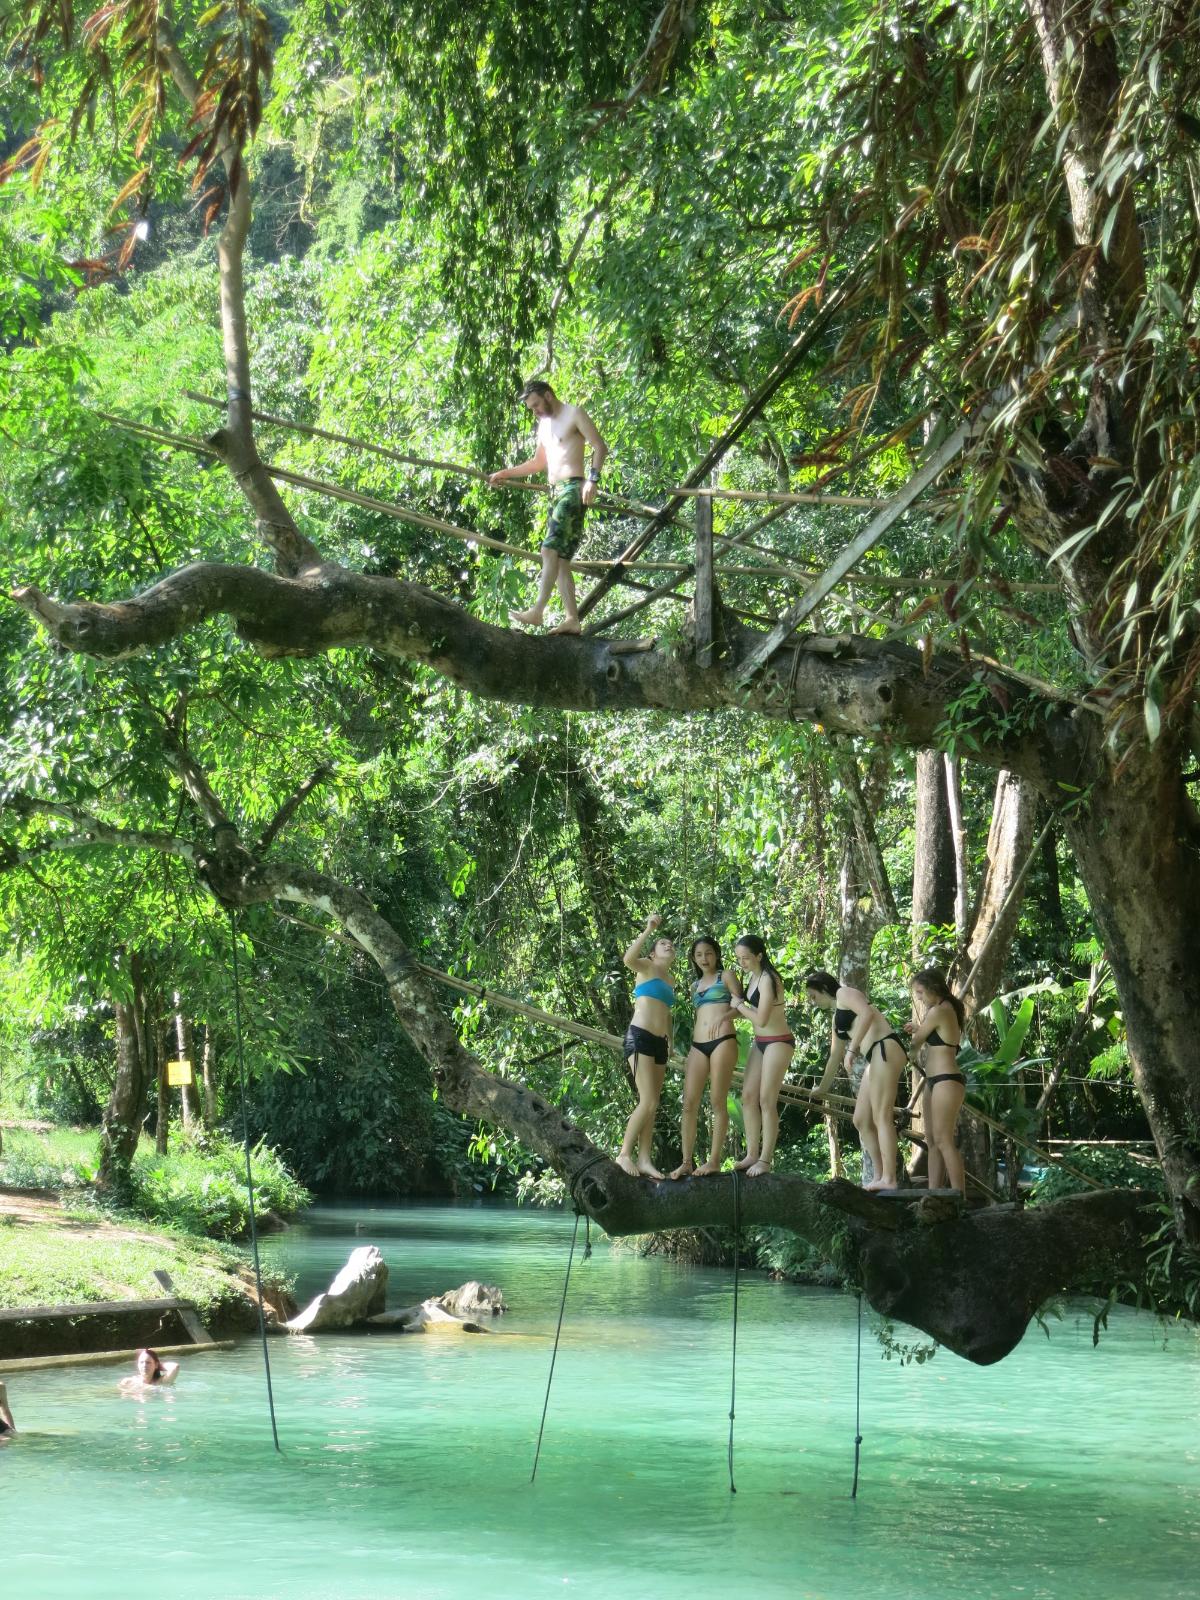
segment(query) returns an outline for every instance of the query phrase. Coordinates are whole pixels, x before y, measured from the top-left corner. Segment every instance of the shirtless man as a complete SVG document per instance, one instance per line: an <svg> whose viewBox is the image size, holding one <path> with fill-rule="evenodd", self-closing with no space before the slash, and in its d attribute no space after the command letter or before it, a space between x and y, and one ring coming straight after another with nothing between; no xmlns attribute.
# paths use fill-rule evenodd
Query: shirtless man
<svg viewBox="0 0 1200 1600"><path fill-rule="evenodd" d="M556 585L564 611L564 621L550 632L557 634L581 633L571 561L582 538L584 513L595 497L608 447L584 409L560 400L549 383L531 379L519 396L537 419L537 450L528 461L492 473L487 480L491 487L545 470L552 490L546 532L542 545L542 569L537 599L530 609L511 613L513 620L526 626L542 627L547 603ZM591 447L591 467L584 478L584 446Z"/></svg>

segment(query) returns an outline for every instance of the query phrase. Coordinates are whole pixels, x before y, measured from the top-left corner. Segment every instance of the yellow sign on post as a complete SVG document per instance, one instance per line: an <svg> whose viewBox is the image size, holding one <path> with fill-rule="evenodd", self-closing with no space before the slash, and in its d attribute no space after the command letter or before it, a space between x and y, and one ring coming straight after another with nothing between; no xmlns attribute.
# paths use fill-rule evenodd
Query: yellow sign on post
<svg viewBox="0 0 1200 1600"><path fill-rule="evenodd" d="M189 1086L194 1082L191 1059L183 1058L167 1060L167 1081L170 1086Z"/></svg>

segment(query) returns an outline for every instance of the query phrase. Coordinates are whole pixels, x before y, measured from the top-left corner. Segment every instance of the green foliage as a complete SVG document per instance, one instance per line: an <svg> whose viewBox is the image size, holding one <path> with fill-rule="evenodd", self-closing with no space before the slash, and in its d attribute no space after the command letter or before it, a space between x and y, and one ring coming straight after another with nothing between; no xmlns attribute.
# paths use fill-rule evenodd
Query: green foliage
<svg viewBox="0 0 1200 1600"><path fill-rule="evenodd" d="M193 1144L177 1136L167 1155L156 1153L153 1141L144 1138L131 1166L128 1206L138 1215L188 1232L223 1239L241 1239L248 1235L249 1215L243 1148L235 1142L217 1135ZM96 1135L80 1130L56 1128L42 1133L18 1129L6 1131L0 1166L0 1182L16 1186L86 1192L96 1179ZM255 1207L261 1214L269 1210L286 1219L311 1202L311 1195L286 1167L274 1149L261 1142L251 1151Z"/></svg>
<svg viewBox="0 0 1200 1600"><path fill-rule="evenodd" d="M1156 1164L1137 1159L1121 1149L1074 1148L1070 1153L1070 1165L1110 1188L1146 1189L1156 1193L1163 1193L1163 1181L1161 1171ZM1070 1194L1087 1193L1091 1187L1061 1165L1054 1165L1032 1187L1030 1198L1033 1203L1047 1203Z"/></svg>

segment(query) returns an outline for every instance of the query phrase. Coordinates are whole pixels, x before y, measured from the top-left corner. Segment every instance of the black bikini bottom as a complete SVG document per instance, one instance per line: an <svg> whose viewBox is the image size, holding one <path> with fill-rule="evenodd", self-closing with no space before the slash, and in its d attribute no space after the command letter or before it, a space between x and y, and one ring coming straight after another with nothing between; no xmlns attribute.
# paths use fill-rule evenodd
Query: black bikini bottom
<svg viewBox="0 0 1200 1600"><path fill-rule="evenodd" d="M956 1082L966 1086L967 1080L963 1073L953 1072L926 1077L926 1084L929 1088L938 1083L945 1081Z"/></svg>
<svg viewBox="0 0 1200 1600"><path fill-rule="evenodd" d="M887 1042L894 1039L901 1045L907 1057L907 1041L899 1034L893 1031L874 1042L868 1049L866 1053L866 1060L869 1067L873 1053L878 1049L881 1056L881 1062L886 1065L887 1061L885 1047Z"/></svg>
<svg viewBox="0 0 1200 1600"><path fill-rule="evenodd" d="M666 1064L669 1052L667 1037L655 1034L639 1026L630 1024L624 1039L624 1052L627 1059L639 1056L649 1056L658 1064Z"/></svg>
<svg viewBox="0 0 1200 1600"><path fill-rule="evenodd" d="M708 1041L701 1041L693 1039L692 1043L694 1048L701 1052L705 1057L710 1058L718 1047L731 1041L736 1042L736 1036L733 1032Z"/></svg>

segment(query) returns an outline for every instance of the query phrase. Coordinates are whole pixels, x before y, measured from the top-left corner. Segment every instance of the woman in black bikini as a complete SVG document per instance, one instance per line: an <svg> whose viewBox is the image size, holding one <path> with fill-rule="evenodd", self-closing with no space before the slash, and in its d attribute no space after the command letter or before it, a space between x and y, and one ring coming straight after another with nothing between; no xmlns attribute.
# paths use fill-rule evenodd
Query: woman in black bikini
<svg viewBox="0 0 1200 1600"><path fill-rule="evenodd" d="M627 1174L659 1180L664 1177L651 1160L654 1121L663 1087L673 1032L671 1010L676 997L670 974L676 951L672 940L664 935L654 939L648 958L642 954L644 943L661 927L662 917L654 914L623 956L624 964L639 978L634 989L634 1012L624 1043L625 1055L634 1074L640 1101L628 1120L617 1163Z"/></svg>
<svg viewBox="0 0 1200 1600"><path fill-rule="evenodd" d="M693 977L692 994L695 1011L693 1042L685 1063L681 1138L682 1162L669 1176L676 1180L693 1174L693 1156L700 1104L706 1082L711 1078L712 1139L709 1159L695 1171L695 1176L719 1173L729 1129L728 1096L732 1075L738 1061L738 1044L732 1021L732 1001L742 995L741 983L734 971L722 971L721 952L716 940L705 935L695 940L688 954Z"/></svg>
<svg viewBox="0 0 1200 1600"><path fill-rule="evenodd" d="M754 1024L754 1043L746 1064L742 1099L747 1148L746 1156L734 1165L751 1178L770 1171L779 1130L778 1100L782 1084L795 1052L795 1041L786 1018L784 981L768 957L762 939L747 934L738 940L736 947L739 964L747 976L748 993L744 999L731 999L731 1008Z"/></svg>
<svg viewBox="0 0 1200 1600"><path fill-rule="evenodd" d="M965 1167L956 1143L956 1125L965 1099L966 1077L958 1070L957 1059L965 1017L961 1001L951 993L945 976L939 969L926 969L915 974L910 983L914 1001L914 1017L904 1030L911 1034L909 1048L915 1059L922 1046L926 1052L924 1069L917 1067L922 1076L927 1108L926 1125L928 1144L928 1188L947 1186L965 1193Z"/></svg>
<svg viewBox="0 0 1200 1600"><path fill-rule="evenodd" d="M839 984L832 974L819 970L808 973L804 981L809 1003L833 1014L832 1043L823 1076L815 1094L824 1095L843 1063L851 1080L856 1057L861 1057L865 1067L856 1100L853 1121L876 1176L863 1187L872 1190L896 1188L897 1141L894 1111L899 1078L907 1061L907 1043L861 989Z"/></svg>

